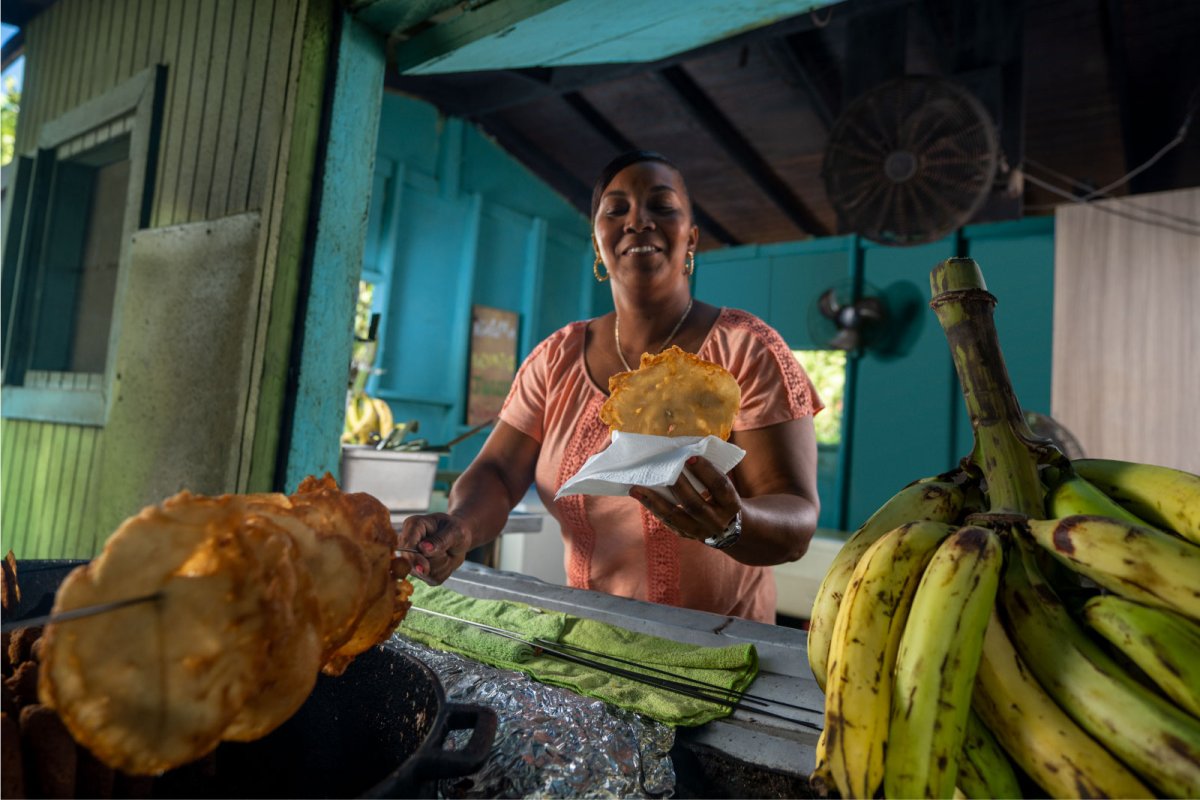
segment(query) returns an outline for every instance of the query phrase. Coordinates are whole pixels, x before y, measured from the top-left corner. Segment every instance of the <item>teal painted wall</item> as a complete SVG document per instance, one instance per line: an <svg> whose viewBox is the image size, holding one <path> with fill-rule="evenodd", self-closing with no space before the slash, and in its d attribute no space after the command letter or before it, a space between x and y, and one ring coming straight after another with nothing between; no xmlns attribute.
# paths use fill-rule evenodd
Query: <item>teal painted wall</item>
<svg viewBox="0 0 1200 800"><path fill-rule="evenodd" d="M702 254L697 265L696 296L710 303L741 307L759 315L775 327L794 349L816 348L807 321L814 298L825 288L858 277L909 317L890 347L869 349L849 364L841 458L824 460L818 483L822 499L821 527L853 530L890 496L911 480L950 469L972 448L972 436L944 335L928 305L928 274L936 262L960 252L975 258L982 266L990 290L999 298L996 322L1010 375L1023 408L1049 413L1053 298L1053 220L1041 218L968 227L938 242L910 248L885 248L848 236L766 246L747 246Z"/></svg>
<svg viewBox="0 0 1200 800"><path fill-rule="evenodd" d="M367 390L389 401L398 421L417 419L420 436L437 445L464 433L471 305L479 304L519 313L518 364L538 341L568 322L596 314L587 219L473 127L458 119L441 117L431 105L398 95L384 94L364 259L363 279L376 284L375 310L382 312L376 368ZM440 466L444 469L463 469L477 452L486 435L484 431L456 445Z"/></svg>

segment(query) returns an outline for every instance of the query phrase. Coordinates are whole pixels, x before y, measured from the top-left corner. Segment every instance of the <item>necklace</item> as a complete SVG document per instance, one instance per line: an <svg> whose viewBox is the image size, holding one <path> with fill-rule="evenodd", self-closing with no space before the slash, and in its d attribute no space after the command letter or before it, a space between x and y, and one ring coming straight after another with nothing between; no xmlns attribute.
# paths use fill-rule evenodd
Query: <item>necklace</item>
<svg viewBox="0 0 1200 800"><path fill-rule="evenodd" d="M693 306L694 298L690 298L683 314L658 350L660 352L667 348L687 318ZM626 371L633 371L633 369L626 360L622 350L619 334L619 315L615 315L614 320L614 336L617 353Z"/></svg>

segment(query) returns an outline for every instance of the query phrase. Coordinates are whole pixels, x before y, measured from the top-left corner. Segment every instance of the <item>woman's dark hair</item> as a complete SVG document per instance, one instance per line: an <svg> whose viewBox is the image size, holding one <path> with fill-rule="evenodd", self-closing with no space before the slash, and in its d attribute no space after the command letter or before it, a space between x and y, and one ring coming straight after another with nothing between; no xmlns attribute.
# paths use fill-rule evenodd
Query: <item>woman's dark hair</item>
<svg viewBox="0 0 1200 800"><path fill-rule="evenodd" d="M638 163L651 161L661 163L671 168L682 177L682 172L676 164L663 155L655 151L645 150L636 150L623 153L611 160L601 171L593 187L591 203L591 221L595 220L604 191L618 173L629 166ZM690 212L690 197L689 199L689 214Z"/></svg>

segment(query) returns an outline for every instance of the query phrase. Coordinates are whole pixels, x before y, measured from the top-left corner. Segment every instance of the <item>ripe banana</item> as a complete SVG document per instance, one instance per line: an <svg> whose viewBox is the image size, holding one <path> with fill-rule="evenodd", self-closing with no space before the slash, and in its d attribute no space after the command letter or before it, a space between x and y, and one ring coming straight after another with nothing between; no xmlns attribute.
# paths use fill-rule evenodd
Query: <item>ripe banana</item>
<svg viewBox="0 0 1200 800"><path fill-rule="evenodd" d="M1075 471L1111 497L1153 525L1172 530L1196 544L1200 544L1200 476L1167 467L1107 459L1079 459L1071 463Z"/></svg>
<svg viewBox="0 0 1200 800"><path fill-rule="evenodd" d="M1143 526L1150 526L1147 522L1134 514L1111 498L1094 485L1078 474L1072 473L1050 489L1046 496L1046 518L1055 519L1077 515L1090 515L1103 516Z"/></svg>
<svg viewBox="0 0 1200 800"><path fill-rule="evenodd" d="M1033 552L1021 547L1021 558L1011 558L1003 577L1000 594L1015 645L1038 680L1069 715L1152 786L1174 797L1200 797L1200 721L1180 710L1131 677L1073 621L1051 586L1043 579L1034 562Z"/></svg>
<svg viewBox="0 0 1200 800"><path fill-rule="evenodd" d="M1119 761L1075 723L1044 690L1029 670L1006 633L997 612L993 610L986 632L972 703L973 709L1017 765L1051 796L1057 798L1099 797L1120 798L1151 798L1154 794Z"/></svg>
<svg viewBox="0 0 1200 800"><path fill-rule="evenodd" d="M1008 757L976 712L973 710L968 714L962 749L958 759L958 775L957 784L967 797L977 800L999 800L1022 797L1022 790L1016 774Z"/></svg>
<svg viewBox="0 0 1200 800"><path fill-rule="evenodd" d="M872 798L884 778L884 752L891 706L891 679L893 665L909 607L924 569L938 545L955 529L949 524L924 521L907 523L887 533L867 549L852 574L834 624L828 667L824 735L819 742L818 762L825 761L842 798Z"/></svg>
<svg viewBox="0 0 1200 800"><path fill-rule="evenodd" d="M371 397L370 401L374 405L377 417L377 422L376 427L381 439L386 439L391 434L395 427L393 413L388 403L383 399L376 397Z"/></svg>
<svg viewBox="0 0 1200 800"><path fill-rule="evenodd" d="M1034 540L1064 564L1110 590L1135 601L1180 612L1200 621L1200 547L1155 529L1097 516L1073 516L1056 520L1030 520L1027 526Z"/></svg>
<svg viewBox="0 0 1200 800"><path fill-rule="evenodd" d="M819 686L824 690L827 682L827 666L834 623L848 583L856 565L867 549L888 532L905 523L926 520L949 523L956 520L963 507L964 489L950 478L939 476L912 483L902 489L877 510L845 543L834 558L817 591L810 617L807 641L807 654L811 670Z"/></svg>
<svg viewBox="0 0 1200 800"><path fill-rule="evenodd" d="M958 755L962 749L971 694L980 657L984 632L994 604L1003 558L999 535L983 527L967 526L957 530L939 545L923 574L912 603L897 653L893 683L891 719L888 731L884 786L887 798L951 797L956 785Z"/></svg>
<svg viewBox="0 0 1200 800"><path fill-rule="evenodd" d="M1196 717L1200 717L1200 626L1176 613L1139 604L1114 595L1092 597L1083 607L1083 616L1089 626L1098 632L1140 668L1168 696Z"/></svg>

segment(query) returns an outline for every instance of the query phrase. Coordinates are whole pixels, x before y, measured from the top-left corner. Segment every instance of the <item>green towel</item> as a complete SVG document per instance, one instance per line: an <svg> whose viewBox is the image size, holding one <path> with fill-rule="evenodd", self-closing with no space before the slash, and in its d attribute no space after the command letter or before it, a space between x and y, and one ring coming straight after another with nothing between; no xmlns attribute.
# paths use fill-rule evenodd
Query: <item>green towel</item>
<svg viewBox="0 0 1200 800"><path fill-rule="evenodd" d="M413 605L507 630L527 638L537 638L611 655L669 672L676 680L689 678L736 691L745 691L758 673L757 652L752 644L712 647L687 644L635 632L605 623L540 609L522 603L472 598L444 588L414 582ZM536 652L530 645L450 620L410 610L398 632L411 639L436 648L452 651L494 666L519 671L545 683L564 687L673 725L695 726L730 714L729 708ZM616 664L619 668L645 672L655 677L669 677L627 664Z"/></svg>

